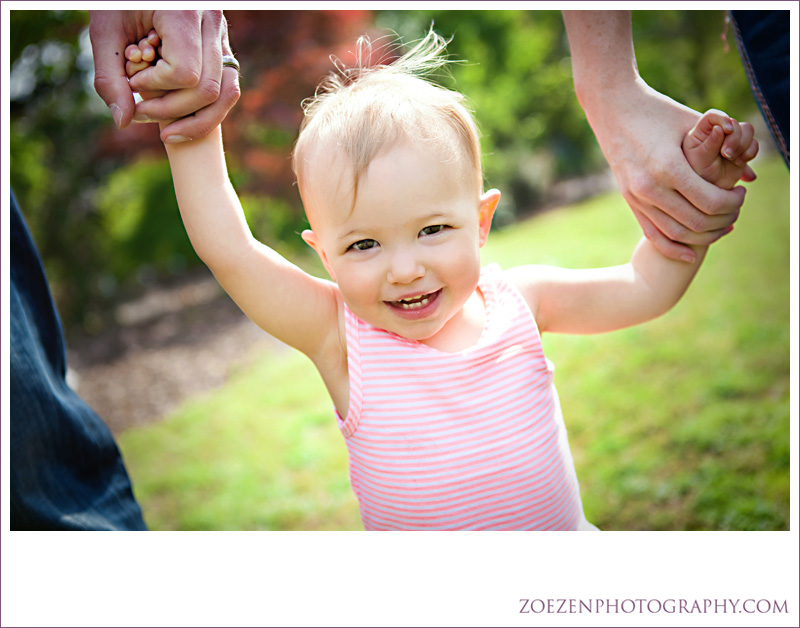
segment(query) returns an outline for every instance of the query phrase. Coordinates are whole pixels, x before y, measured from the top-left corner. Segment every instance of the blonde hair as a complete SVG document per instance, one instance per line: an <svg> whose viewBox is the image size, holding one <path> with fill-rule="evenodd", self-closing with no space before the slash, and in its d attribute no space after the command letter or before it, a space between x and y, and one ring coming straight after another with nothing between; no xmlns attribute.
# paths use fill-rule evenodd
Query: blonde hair
<svg viewBox="0 0 800 628"><path fill-rule="evenodd" d="M459 162L465 159L480 193L483 184L478 129L471 114L463 104L464 95L433 83L431 78L452 63L445 55L447 41L432 30L409 51L389 64L380 63L367 67L373 53L371 41L364 37L358 39L356 51L356 65L345 69L334 60L337 68L319 85L314 97L303 102L304 116L293 154L292 165L302 193L306 166L313 151L320 147L334 146L353 171L353 207L356 201L359 180L375 157L404 139L435 151L446 161Z"/></svg>

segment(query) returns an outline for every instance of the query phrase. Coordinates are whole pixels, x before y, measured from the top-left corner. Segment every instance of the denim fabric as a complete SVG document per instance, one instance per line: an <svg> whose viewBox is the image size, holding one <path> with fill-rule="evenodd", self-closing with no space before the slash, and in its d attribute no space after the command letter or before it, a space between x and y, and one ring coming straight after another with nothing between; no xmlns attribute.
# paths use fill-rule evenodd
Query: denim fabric
<svg viewBox="0 0 800 628"><path fill-rule="evenodd" d="M730 11L731 19L736 35L738 46L753 93L772 135L786 162L789 166L789 150L790 64L789 56L790 44L790 11Z"/></svg>
<svg viewBox="0 0 800 628"><path fill-rule="evenodd" d="M54 306L40 259L12 192L11 196L10 381L11 437L10 446L11 530L146 530L145 525L118 448L110 431L97 415L66 383L66 354L61 324Z"/></svg>

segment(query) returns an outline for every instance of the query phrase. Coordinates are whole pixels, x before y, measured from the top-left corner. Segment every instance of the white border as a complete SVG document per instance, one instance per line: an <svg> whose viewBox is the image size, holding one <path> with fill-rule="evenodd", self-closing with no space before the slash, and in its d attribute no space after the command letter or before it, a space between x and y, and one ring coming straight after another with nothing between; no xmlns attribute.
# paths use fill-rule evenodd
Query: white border
<svg viewBox="0 0 800 628"><path fill-rule="evenodd" d="M791 444L792 485L791 532L759 533L606 533L586 535L502 533L181 533L119 534L8 533L8 346L2 342L2 571L2 625L31 626L187 625L386 626L502 626L751 625L798 626L798 606L797 381L798 371L798 175L791 174ZM519 614L520 598L714 599L755 599L788 600L789 615L660 614L552 615ZM2 133L2 335L8 338L8 168L9 150L7 133ZM439 2L324 3L302 3L304 9L353 8L423 8L453 6ZM8 85L8 11L32 6L28 3L4 2L2 6L2 85ZM765 2L757 8L784 8L792 11L792 77L797 77L797 4L792 2ZM712 8L696 2L614 3L619 9ZM565 3L537 2L496 2L490 8L562 9ZM223 8L299 8L297 3L222 3ZM87 8L90 3L44 2L35 4L36 9ZM797 83L792 86L792 129L798 129ZM2 128L8 129L9 107L5 95L2 105ZM192 8L219 8L219 3L198 2ZM169 2L158 7L185 8L187 3ZM753 8L751 3L733 2L725 7ZM459 8L485 7L484 3L458 3ZM797 133L791 139L791 152L797 155ZM571 3L577 9L597 5Z"/></svg>

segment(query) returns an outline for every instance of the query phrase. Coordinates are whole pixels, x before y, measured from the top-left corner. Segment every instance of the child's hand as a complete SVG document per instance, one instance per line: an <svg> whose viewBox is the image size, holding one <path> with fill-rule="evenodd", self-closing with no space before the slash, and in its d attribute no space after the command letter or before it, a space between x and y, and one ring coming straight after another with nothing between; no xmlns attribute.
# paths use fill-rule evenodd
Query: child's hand
<svg viewBox="0 0 800 628"><path fill-rule="evenodd" d="M708 110L685 137L682 146L687 160L696 172L708 181L724 189L732 189L739 180L750 181L755 179L756 175L747 163L755 157L759 148L758 143L754 138L754 131L752 125L746 122L740 123L718 110Z"/></svg>
<svg viewBox="0 0 800 628"><path fill-rule="evenodd" d="M160 56L159 51L160 43L160 38L155 30L151 30L147 37L143 39L137 44L132 44L127 47L125 51L126 65L126 73L129 79L139 72L155 64ZM160 91L151 91L149 92L140 92L141 97L145 100L162 96L166 92Z"/></svg>

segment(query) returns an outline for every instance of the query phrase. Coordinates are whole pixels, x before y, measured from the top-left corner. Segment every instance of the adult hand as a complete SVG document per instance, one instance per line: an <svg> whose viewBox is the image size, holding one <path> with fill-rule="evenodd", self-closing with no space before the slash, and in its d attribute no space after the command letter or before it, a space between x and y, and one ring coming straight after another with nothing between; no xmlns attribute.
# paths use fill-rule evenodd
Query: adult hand
<svg viewBox="0 0 800 628"><path fill-rule="evenodd" d="M681 148L684 138L700 117L699 113L677 103L639 80L628 88L619 88L614 102L608 107L588 107L587 116L603 151L615 175L621 191L645 235L662 254L673 259L694 260L694 253L686 244L707 245L719 239L737 219L746 192L743 187L725 190L706 181L691 168Z"/></svg>
<svg viewBox="0 0 800 628"><path fill-rule="evenodd" d="M226 25L221 11L90 11L90 33L95 63L95 88L109 107L118 128L125 128L132 120L170 122L162 125L161 135L162 141L179 142L204 136L219 124L238 100L240 93L237 73L222 73L222 54L231 54ZM144 39L154 28L161 41L159 62L127 81L124 51L128 45ZM141 91L154 92L164 90L168 94L136 104L132 93Z"/></svg>
<svg viewBox="0 0 800 628"><path fill-rule="evenodd" d="M673 259L695 260L695 253L687 244L706 245L721 237L736 219L744 199L744 189L722 190L704 180L691 169L681 149L682 140L701 115L649 87L639 76L634 52L629 11L564 11L563 16L570 42L576 93L599 143L616 177L623 195L630 206L645 235L662 254Z"/></svg>

